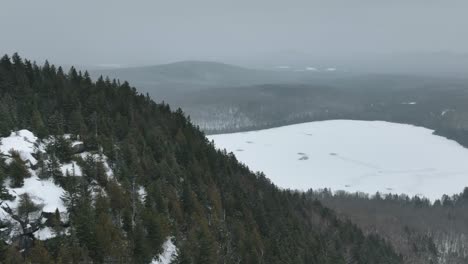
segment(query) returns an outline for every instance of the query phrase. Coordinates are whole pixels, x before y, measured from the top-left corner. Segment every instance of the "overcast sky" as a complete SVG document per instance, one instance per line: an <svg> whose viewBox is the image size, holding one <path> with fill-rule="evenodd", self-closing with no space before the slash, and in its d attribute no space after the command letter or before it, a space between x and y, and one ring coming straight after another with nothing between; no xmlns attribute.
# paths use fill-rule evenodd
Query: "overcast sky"
<svg viewBox="0 0 468 264"><path fill-rule="evenodd" d="M8 1L0 2L0 53L20 52L22 56L38 60L47 58L57 63L90 65L103 64L154 64L187 59L212 60L225 60L236 57L248 58L267 54L295 52L334 57L358 54L412 52L445 52L468 53L468 1L464 0L299 0L234 0L230 1L216 0L170 0L166 1L152 0L127 1L115 0L84 0L76 1L52 0Z"/></svg>

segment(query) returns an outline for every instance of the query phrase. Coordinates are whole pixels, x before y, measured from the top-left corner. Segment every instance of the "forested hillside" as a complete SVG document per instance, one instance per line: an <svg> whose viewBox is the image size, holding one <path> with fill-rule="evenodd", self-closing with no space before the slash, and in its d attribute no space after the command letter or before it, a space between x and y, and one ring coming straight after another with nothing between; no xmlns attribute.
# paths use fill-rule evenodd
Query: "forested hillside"
<svg viewBox="0 0 468 264"><path fill-rule="evenodd" d="M307 84L300 85L294 84L270 84L219 90L212 89L190 94L184 94L182 104L195 122L207 133L220 133L255 130L305 122L339 119L370 120L379 120L421 126L435 130L437 134L455 140L464 146L468 146L468 109L466 105L468 98L468 81L461 79L449 79L425 77L392 76L380 75L374 76L373 75L326 80L316 80Z"/></svg>
<svg viewBox="0 0 468 264"><path fill-rule="evenodd" d="M307 196L313 200L318 199L326 206L334 209L342 219L350 219L366 232L377 233L384 237L394 245L396 250L404 255L405 262L416 264L436 263L463 264L468 262L468 210L468 187L463 192L451 197L446 195L433 202L417 196L411 197L404 195L382 195L378 193L372 196L362 193L349 193L341 191L333 194L330 190L308 191Z"/></svg>
<svg viewBox="0 0 468 264"><path fill-rule="evenodd" d="M340 220L334 212L302 193L279 189L261 174L254 174L231 154L215 149L202 132L192 124L180 109L174 112L165 104L157 104L147 96L139 94L129 84L102 78L93 83L87 73L78 72L72 67L68 73L48 63L39 66L14 54L11 59L5 55L0 61L0 127L1 139L0 176L1 182L0 263L161 263L161 253L174 242L177 251L172 255L173 263L334 263L402 263L402 259L384 240L373 234L366 235L356 226L349 221ZM60 197L52 195L61 190Z"/></svg>

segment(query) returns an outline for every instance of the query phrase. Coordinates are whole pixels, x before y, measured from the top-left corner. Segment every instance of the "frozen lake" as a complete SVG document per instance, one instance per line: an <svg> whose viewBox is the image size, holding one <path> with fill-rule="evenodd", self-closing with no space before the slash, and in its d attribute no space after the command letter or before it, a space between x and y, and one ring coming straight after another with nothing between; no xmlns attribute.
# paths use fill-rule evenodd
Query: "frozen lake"
<svg viewBox="0 0 468 264"><path fill-rule="evenodd" d="M329 188L333 190L360 191L373 194L378 191L382 193L403 193L411 196L422 195L432 200L439 198L444 194L460 193L468 183L468 150L454 141L433 134L431 129L409 125L377 121L334 120L306 123L256 131L208 136L220 148L224 148L229 152L233 152L239 160L255 171L263 171L267 177L280 187L304 190L310 189Z"/></svg>

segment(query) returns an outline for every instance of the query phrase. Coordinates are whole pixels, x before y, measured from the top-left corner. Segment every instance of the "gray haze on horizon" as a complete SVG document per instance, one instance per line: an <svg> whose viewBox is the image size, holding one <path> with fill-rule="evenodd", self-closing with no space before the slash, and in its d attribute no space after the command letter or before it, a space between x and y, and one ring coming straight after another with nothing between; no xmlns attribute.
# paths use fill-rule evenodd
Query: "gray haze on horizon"
<svg viewBox="0 0 468 264"><path fill-rule="evenodd" d="M394 0L390 1L370 0L340 1L296 0L286 1L264 0L237 0L233 1L211 0L183 1L135 1L107 0L97 1L85 0L79 1L45 0L41 1L2 1L1 6L0 25L2 36L0 43L0 52L10 54L17 51L24 57L40 61L47 59L59 64L98 65L143 65L164 63L183 60L206 60L248 64L250 60L258 62L265 58L291 58L312 57L338 61L343 58L350 60L357 57L390 56L409 53L468 54L468 1L460 0L437 1L433 0Z"/></svg>

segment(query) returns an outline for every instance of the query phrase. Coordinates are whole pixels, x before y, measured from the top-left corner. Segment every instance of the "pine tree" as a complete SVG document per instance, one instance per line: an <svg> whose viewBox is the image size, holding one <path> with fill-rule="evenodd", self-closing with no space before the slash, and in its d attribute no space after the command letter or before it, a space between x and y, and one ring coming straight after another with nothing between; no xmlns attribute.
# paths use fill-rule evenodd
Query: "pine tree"
<svg viewBox="0 0 468 264"><path fill-rule="evenodd" d="M6 165L4 162L4 161L0 156L0 200L13 200L14 197L10 194L8 190L4 184L5 178L6 180L6 175L5 171Z"/></svg>
<svg viewBox="0 0 468 264"><path fill-rule="evenodd" d="M25 164L25 163L20 157L19 153L15 152L16 151L11 151L12 160L8 167L8 173L12 180L10 184L12 188L17 188L22 187L24 183L24 179L30 177L30 174Z"/></svg>
<svg viewBox="0 0 468 264"><path fill-rule="evenodd" d="M54 155L52 154L48 163L47 164L47 170L49 177L52 177L56 183L61 183L64 175L63 175L60 164L58 158Z"/></svg>
<svg viewBox="0 0 468 264"><path fill-rule="evenodd" d="M47 129L43 121L42 117L40 113L37 109L34 109L32 113L31 122L32 128L35 132L39 138L44 138L47 134Z"/></svg>
<svg viewBox="0 0 468 264"><path fill-rule="evenodd" d="M35 245L34 246L31 250L31 252L28 258L32 263L42 264L46 264L53 263L52 259L47 250L41 241L35 241Z"/></svg>
<svg viewBox="0 0 468 264"><path fill-rule="evenodd" d="M81 113L81 108L80 106L72 112L68 120L68 132L75 136L83 136L86 132L86 126L84 122L84 119Z"/></svg>
<svg viewBox="0 0 468 264"><path fill-rule="evenodd" d="M72 159L73 152L72 150L71 143L69 140L62 136L57 136L52 144L53 152L60 162L69 163Z"/></svg>
<svg viewBox="0 0 468 264"><path fill-rule="evenodd" d="M1 98L4 100L0 100L0 136L8 136L13 127L13 122L12 122L9 109L5 99Z"/></svg>
<svg viewBox="0 0 468 264"><path fill-rule="evenodd" d="M23 219L25 221L30 219L30 215L42 209L42 206L37 204L33 202L29 194L28 193L24 193L24 194L19 195L19 202L18 206L16 210L19 217Z"/></svg>
<svg viewBox="0 0 468 264"><path fill-rule="evenodd" d="M199 253L196 263L201 264L217 263L216 250L216 246L214 240L207 227L206 226L202 226L202 230L200 232L198 240L199 242L199 249L198 253Z"/></svg>
<svg viewBox="0 0 468 264"><path fill-rule="evenodd" d="M108 177L107 175L105 166L103 161L101 160L99 160L95 162L96 180L100 186L105 186L107 185Z"/></svg>
<svg viewBox="0 0 468 264"><path fill-rule="evenodd" d="M52 176L50 175L48 166L47 161L44 160L44 154L41 152L39 152L36 167L37 165L37 175L39 179L47 179Z"/></svg>
<svg viewBox="0 0 468 264"><path fill-rule="evenodd" d="M54 214L51 219L51 223L53 231L56 236L57 237L61 237L63 233L64 229L62 225L62 222L60 213L58 209L55 210Z"/></svg>
<svg viewBox="0 0 468 264"><path fill-rule="evenodd" d="M77 194L75 208L71 208L71 212L70 219L75 227L76 235L78 239L79 243L90 250L95 249L96 247L95 226L96 228L95 219L95 213L92 205L92 201L89 186L86 181L82 181Z"/></svg>
<svg viewBox="0 0 468 264"><path fill-rule="evenodd" d="M8 264L24 264L25 261L23 257L20 252L19 252L15 246L9 246L5 253L5 256L3 257L4 261L3 263Z"/></svg>
<svg viewBox="0 0 468 264"><path fill-rule="evenodd" d="M48 130L51 135L62 135L64 132L64 122L63 115L57 111L56 111L51 115L50 115L47 121L48 125Z"/></svg>

